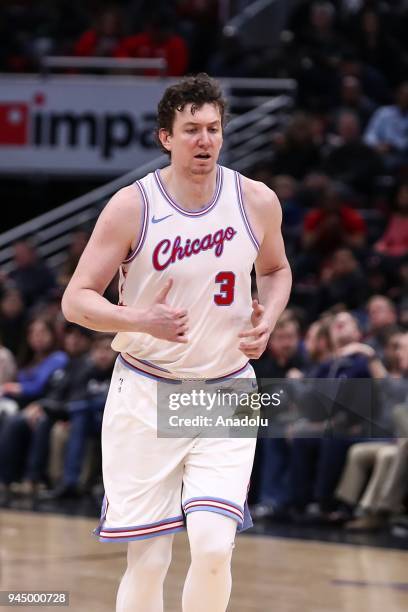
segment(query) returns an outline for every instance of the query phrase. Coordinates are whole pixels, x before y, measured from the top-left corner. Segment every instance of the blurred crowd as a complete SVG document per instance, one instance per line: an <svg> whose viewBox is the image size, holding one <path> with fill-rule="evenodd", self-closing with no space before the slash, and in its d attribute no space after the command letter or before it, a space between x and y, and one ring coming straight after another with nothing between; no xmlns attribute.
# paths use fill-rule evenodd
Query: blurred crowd
<svg viewBox="0 0 408 612"><path fill-rule="evenodd" d="M167 61L167 70L163 73L169 76L179 76L188 71L196 72L206 65L215 51L222 23L225 3L217 0L175 0L168 2L161 0L154 3L143 0L106 1L102 0L40 0L34 3L29 0L11 0L0 7L0 71L13 72L33 72L39 71L42 55L68 55L80 57L155 58L162 57ZM146 76L154 76L159 73L154 70L146 70L141 73Z"/></svg>
<svg viewBox="0 0 408 612"><path fill-rule="evenodd" d="M291 300L272 334L266 352L254 366L261 386L268 377L292 380L299 394L301 410L289 423L283 418L279 435L259 440L250 497L256 520L292 520L299 523L315 522L369 530L405 522L407 534L408 450L408 54L407 41L408 3L365 0L298 2L280 41L267 49L244 48L237 37L222 38L222 2L178 1L160 4L152 13L144 0L110 4L91 1L30 2L13 0L0 8L0 70L18 72L37 70L39 57L45 53L131 57L166 56L170 75L205 69L218 76L294 77L298 84L296 109L282 129L274 134L269 155L247 174L273 188L282 202L284 239L295 279ZM59 300L90 234L86 230L75 233L65 264L55 272L39 258L33 241L23 240L14 245L14 272L0 276L0 482L8 495L35 495L54 500L80 495L100 483L100 454L97 448L104 402L114 359L109 336L93 333L63 321ZM365 431L362 423L339 414L329 414L307 382L311 379L370 379L376 389L381 436ZM115 280L106 292L113 303L117 300Z"/></svg>
<svg viewBox="0 0 408 612"><path fill-rule="evenodd" d="M82 327L65 321L60 306L62 291L72 272L88 238L87 232L78 232L74 238L67 261L56 275L38 256L35 246L27 240L16 243L14 248L16 269L8 275L1 275L0 290L0 484L6 499L13 495L56 500L74 498L85 492L101 492L100 437L103 412L116 354L111 348L112 335L96 333Z"/></svg>
<svg viewBox="0 0 408 612"><path fill-rule="evenodd" d="M207 71L215 76L264 77L294 77L298 82L302 106L317 109L331 106L340 86L341 77L349 74L360 80L365 95L363 113L369 112L371 103L381 104L389 100L390 89L398 84L407 72L408 60L406 33L408 22L406 0L300 0L292 2L285 29L267 44L254 39L244 37L240 31L224 27L233 16L239 14L252 0L158 0L153 4L145 0L41 0L34 3L29 0L9 0L0 6L0 71L19 72L37 71L42 55L70 55L88 57L164 57L168 63L167 75L177 76L187 72Z"/></svg>

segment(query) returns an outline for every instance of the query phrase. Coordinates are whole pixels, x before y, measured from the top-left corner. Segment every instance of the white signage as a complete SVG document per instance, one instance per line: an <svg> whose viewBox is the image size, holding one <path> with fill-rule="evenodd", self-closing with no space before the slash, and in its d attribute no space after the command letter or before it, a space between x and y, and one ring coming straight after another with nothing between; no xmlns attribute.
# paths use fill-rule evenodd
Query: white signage
<svg viewBox="0 0 408 612"><path fill-rule="evenodd" d="M154 141L155 115L158 101L171 81L164 79L145 79L125 77L95 77L67 76L46 78L27 76L1 76L0 81L0 173L17 173L40 172L59 174L116 174L130 170L158 156L160 152Z"/></svg>

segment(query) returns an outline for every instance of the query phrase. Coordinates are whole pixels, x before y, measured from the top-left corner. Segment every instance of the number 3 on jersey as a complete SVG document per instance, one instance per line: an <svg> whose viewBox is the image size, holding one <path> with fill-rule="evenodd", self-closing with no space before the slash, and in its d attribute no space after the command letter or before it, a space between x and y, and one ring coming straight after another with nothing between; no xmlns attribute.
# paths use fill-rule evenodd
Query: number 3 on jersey
<svg viewBox="0 0 408 612"><path fill-rule="evenodd" d="M234 298L235 284L235 274L230 271L222 271L217 274L215 280L216 283L220 283L220 293L214 294L214 302L218 305L229 305L233 302Z"/></svg>

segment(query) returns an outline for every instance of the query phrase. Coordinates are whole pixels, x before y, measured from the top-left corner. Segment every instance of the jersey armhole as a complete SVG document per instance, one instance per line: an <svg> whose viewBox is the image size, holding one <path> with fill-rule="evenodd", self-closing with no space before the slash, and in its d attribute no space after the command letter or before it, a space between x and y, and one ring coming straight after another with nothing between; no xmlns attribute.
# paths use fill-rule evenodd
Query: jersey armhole
<svg viewBox="0 0 408 612"><path fill-rule="evenodd" d="M129 253L127 257L122 263L127 264L131 262L135 258L142 248L145 241L147 231L149 215L149 205L147 195L145 190L143 186L140 181L135 181L134 185L138 188L140 193L142 197L143 207L143 217L139 237L136 244L134 249Z"/></svg>
<svg viewBox="0 0 408 612"><path fill-rule="evenodd" d="M246 212L243 197L243 192L242 188L241 175L236 171L234 171L235 183L237 195L238 202L242 218L247 231L250 238L256 250L259 251L260 245L251 226L249 219Z"/></svg>

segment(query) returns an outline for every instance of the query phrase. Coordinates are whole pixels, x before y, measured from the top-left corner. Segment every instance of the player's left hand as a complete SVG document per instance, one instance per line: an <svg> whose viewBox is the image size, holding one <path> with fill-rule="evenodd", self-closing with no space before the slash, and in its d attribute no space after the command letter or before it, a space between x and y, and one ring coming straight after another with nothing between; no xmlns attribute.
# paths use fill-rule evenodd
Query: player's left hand
<svg viewBox="0 0 408 612"><path fill-rule="evenodd" d="M265 349L271 333L271 326L265 318L265 308L259 304L258 300L254 299L252 303L252 309L251 321L253 328L239 333L238 337L243 339L239 344L238 348L250 359L257 359L261 356Z"/></svg>

